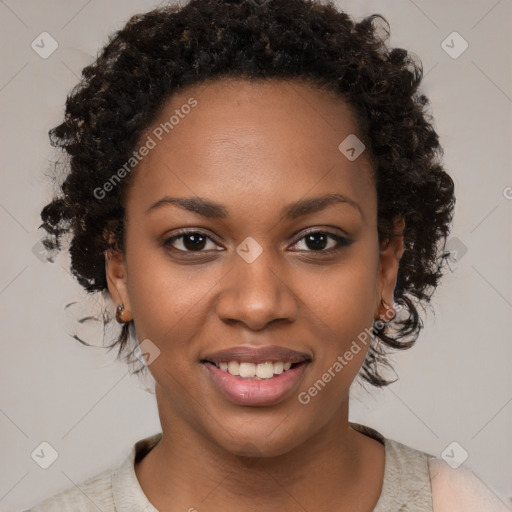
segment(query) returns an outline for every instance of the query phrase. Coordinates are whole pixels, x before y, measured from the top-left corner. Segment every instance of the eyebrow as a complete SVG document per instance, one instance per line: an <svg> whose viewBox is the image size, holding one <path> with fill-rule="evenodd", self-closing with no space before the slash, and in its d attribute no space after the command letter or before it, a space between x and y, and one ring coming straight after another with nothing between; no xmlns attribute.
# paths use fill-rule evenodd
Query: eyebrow
<svg viewBox="0 0 512 512"><path fill-rule="evenodd" d="M355 208L364 219L361 208L358 203L340 194L328 194L323 196L298 200L284 207L280 215L287 220L292 220L304 216L318 212L334 204L346 204ZM163 206L171 204L200 215L206 218L215 218L224 219L229 217L228 210L222 204L200 197L174 197L166 196L155 202L146 210L146 214Z"/></svg>

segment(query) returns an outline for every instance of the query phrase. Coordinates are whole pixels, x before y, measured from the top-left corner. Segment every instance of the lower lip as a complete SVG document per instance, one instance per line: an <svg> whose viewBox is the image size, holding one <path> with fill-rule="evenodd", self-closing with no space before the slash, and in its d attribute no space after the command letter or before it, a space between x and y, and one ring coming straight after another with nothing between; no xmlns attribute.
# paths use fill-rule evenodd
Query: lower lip
<svg viewBox="0 0 512 512"><path fill-rule="evenodd" d="M234 376L210 363L202 363L207 367L214 382L222 393L233 402L239 405L253 406L268 405L274 404L285 398L296 387L304 372L308 362L304 362L299 365L269 379L255 380Z"/></svg>

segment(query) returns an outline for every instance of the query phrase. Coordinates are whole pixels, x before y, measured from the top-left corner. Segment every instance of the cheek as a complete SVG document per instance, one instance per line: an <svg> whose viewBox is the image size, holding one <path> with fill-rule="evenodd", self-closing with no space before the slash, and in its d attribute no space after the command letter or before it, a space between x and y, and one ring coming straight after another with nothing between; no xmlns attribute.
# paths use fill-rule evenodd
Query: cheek
<svg viewBox="0 0 512 512"><path fill-rule="evenodd" d="M378 252L362 242L359 247L354 249L348 257L319 276L311 276L305 288L304 293L307 301L319 316L328 321L328 325L334 333L341 333L354 334L353 329L363 328L373 321L373 310L378 288L378 277L377 273L378 259Z"/></svg>
<svg viewBox="0 0 512 512"><path fill-rule="evenodd" d="M319 378L326 372L330 372L324 379L334 382L327 386L332 392L326 392L325 396L338 393L348 387L357 374L364 360L369 346L378 282L377 276L378 254L372 243L353 252L351 256L335 267L331 267L328 272L314 283L308 279L304 286L307 308L311 310L310 318L315 330L317 364L313 381Z"/></svg>
<svg viewBox="0 0 512 512"><path fill-rule="evenodd" d="M205 267L200 265L179 265L167 258L166 249L140 244L127 247L128 291L136 328L138 340L149 339L159 347L164 360L171 357L175 365L182 361L189 364L194 360L197 349L194 339L204 327L206 303L220 276L215 270L205 271Z"/></svg>

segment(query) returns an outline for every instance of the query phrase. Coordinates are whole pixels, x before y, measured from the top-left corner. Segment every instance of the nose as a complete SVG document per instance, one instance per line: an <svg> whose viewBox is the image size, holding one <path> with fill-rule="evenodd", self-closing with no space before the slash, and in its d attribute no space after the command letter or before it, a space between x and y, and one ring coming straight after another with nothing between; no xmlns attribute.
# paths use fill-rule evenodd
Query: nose
<svg viewBox="0 0 512 512"><path fill-rule="evenodd" d="M288 323L296 320L298 308L298 301L293 291L293 284L287 281L288 273L279 268L272 260L269 250L264 250L258 258L250 263L237 255L234 262L234 267L221 282L223 287L217 302L217 313L220 319L228 323L241 323L249 329L256 331L261 330L272 322L280 321Z"/></svg>

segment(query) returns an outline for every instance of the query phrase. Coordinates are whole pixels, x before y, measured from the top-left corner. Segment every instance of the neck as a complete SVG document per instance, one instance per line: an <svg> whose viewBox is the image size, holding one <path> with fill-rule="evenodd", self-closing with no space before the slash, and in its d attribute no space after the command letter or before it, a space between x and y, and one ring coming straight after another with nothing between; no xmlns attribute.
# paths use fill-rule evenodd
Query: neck
<svg viewBox="0 0 512 512"><path fill-rule="evenodd" d="M322 510L333 507L337 510L350 510L349 506L341 508L342 504L361 504L361 481L365 486L369 506L376 503L379 495L382 475L376 477L377 485L372 493L368 486L368 442L375 448L376 442L352 429L348 421L348 397L326 423L310 438L281 453L277 449L244 445L234 453L225 449L208 436L207 432L194 429L174 412L157 388L157 399L162 427L162 439L135 467L136 475L148 499L159 510L187 510L202 507L210 511L233 509L243 512L251 510L275 509L282 508L288 510L300 506L309 511Z"/></svg>

